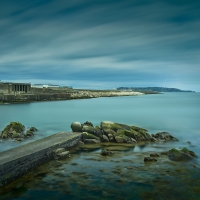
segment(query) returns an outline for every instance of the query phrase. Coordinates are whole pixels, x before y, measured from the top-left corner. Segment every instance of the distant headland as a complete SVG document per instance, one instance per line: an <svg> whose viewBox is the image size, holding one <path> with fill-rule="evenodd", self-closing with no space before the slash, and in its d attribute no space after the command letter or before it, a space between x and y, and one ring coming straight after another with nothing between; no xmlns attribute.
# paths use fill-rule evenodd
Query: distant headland
<svg viewBox="0 0 200 200"><path fill-rule="evenodd" d="M130 91L145 92L145 93L152 92L159 92L157 93L162 92L194 92L196 91L186 90L182 90L175 88L159 87L120 87L116 89L121 91L122 90Z"/></svg>

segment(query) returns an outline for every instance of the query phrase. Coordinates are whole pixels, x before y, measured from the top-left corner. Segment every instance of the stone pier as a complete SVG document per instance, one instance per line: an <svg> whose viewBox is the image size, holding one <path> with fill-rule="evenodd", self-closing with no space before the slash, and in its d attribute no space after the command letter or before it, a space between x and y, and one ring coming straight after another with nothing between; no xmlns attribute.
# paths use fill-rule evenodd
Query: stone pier
<svg viewBox="0 0 200 200"><path fill-rule="evenodd" d="M14 180L35 168L47 162L52 159L53 159L53 151L58 148L64 148L68 150L73 147L80 141L81 137L81 133L61 132L51 136L32 142L12 149L2 152L0 152L0 186L6 185L8 183Z"/></svg>

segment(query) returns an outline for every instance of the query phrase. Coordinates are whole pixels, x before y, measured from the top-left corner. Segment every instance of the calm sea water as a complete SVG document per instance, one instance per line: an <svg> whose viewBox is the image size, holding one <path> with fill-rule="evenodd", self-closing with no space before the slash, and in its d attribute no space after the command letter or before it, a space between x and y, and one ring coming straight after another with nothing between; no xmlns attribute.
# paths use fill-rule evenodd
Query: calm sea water
<svg viewBox="0 0 200 200"><path fill-rule="evenodd" d="M171 133L181 141L177 143L172 143L149 145L141 145L133 147L123 146L107 146L116 152L113 157L103 158L100 155L101 146L97 146L93 148L76 149L72 158L62 161L53 161L41 167L2 189L0 199L62 199L66 198L71 199L104 199L187 199L198 199L200 184L196 177L200 175L199 168L191 169L191 163L176 163L168 161L167 158L160 158L159 164L145 165L141 156L148 155L149 152L160 152L168 149L172 147L186 147L192 150L200 157L200 93L163 93L165 94L122 97L103 98L80 100L45 102L22 104L14 104L0 105L0 131L11 121L19 121L27 127L34 126L39 129L34 138L21 143L11 141L1 141L0 146L1 151L62 131L71 131L70 126L72 122L77 121L81 122L90 121L95 125L99 125L101 121L107 120L126 124L139 126L148 129L150 133L155 133L161 131L167 131ZM194 163L199 165L199 158ZM132 172L127 166L133 167ZM185 142L190 141L190 145ZM186 183L191 180L190 184ZM164 189L160 186L163 185Z"/></svg>

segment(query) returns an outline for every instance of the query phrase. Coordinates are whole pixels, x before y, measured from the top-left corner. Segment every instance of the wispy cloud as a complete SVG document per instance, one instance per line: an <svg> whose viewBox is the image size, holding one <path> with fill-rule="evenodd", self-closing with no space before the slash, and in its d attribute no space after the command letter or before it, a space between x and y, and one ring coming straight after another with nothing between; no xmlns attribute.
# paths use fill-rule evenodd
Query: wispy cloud
<svg viewBox="0 0 200 200"><path fill-rule="evenodd" d="M89 0L81 1L48 0L28 1L23 0L19 1L9 0L0 3L0 75L2 80L31 80L35 82L43 80L44 81L62 82L65 84L75 83L75 85L88 82L88 85L100 85L109 83L121 85L147 85L163 85L167 86L178 85L185 87L187 86L199 90L200 80L197 78L200 73L200 19L199 15L200 9L200 4L189 1L152 1L126 0L106 1L102 0L92 1Z"/></svg>

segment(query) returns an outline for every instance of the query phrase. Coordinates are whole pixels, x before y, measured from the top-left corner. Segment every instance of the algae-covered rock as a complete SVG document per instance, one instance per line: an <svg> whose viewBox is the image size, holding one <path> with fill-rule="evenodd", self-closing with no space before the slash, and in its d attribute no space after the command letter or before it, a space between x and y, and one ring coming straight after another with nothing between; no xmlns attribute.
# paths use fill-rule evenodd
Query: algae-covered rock
<svg viewBox="0 0 200 200"><path fill-rule="evenodd" d="M169 159L176 161L179 161L190 160L194 158L197 158L198 157L194 152L187 149L188 148L179 149L181 150L174 148L168 151L168 155Z"/></svg>
<svg viewBox="0 0 200 200"><path fill-rule="evenodd" d="M74 122L71 124L71 128L73 132L82 132L82 126L80 122Z"/></svg>
<svg viewBox="0 0 200 200"><path fill-rule="evenodd" d="M123 137L117 136L116 135L115 139L117 143L124 143L125 142Z"/></svg>
<svg viewBox="0 0 200 200"><path fill-rule="evenodd" d="M116 136L122 137L124 142L132 142L131 138L135 139L134 140L134 142L141 141L150 141L151 137L147 132L147 130L139 127L134 126L130 126L123 124L121 124L109 121L102 121L100 125L101 128L107 135L112 134L115 138L116 141L120 141L121 143L122 139L119 138L116 140Z"/></svg>
<svg viewBox="0 0 200 200"><path fill-rule="evenodd" d="M161 140L162 141L177 141L179 140L170 134L171 133L165 132L159 132L155 134L152 134L152 137L156 139L157 141Z"/></svg>
<svg viewBox="0 0 200 200"><path fill-rule="evenodd" d="M38 130L34 127L29 128L26 132L25 134L25 126L19 122L10 122L10 124L6 126L6 127L2 132L0 135L0 138L4 139L8 139L11 138L16 140L14 141L22 141L24 137L25 138L31 136L35 135L34 134L33 132L37 131Z"/></svg>
<svg viewBox="0 0 200 200"><path fill-rule="evenodd" d="M82 130L84 132L85 132L89 133L97 137L102 138L103 133L102 132L100 129L85 125L83 125Z"/></svg>
<svg viewBox="0 0 200 200"><path fill-rule="evenodd" d="M107 136L105 135L103 135L101 141L104 142L109 142L109 140Z"/></svg>
<svg viewBox="0 0 200 200"><path fill-rule="evenodd" d="M19 122L10 122L10 124L6 126L4 130L2 132L0 136L0 138L4 139L9 138L18 138L22 137L25 129L25 126L23 125Z"/></svg>
<svg viewBox="0 0 200 200"><path fill-rule="evenodd" d="M88 121L87 121L82 125L91 126L89 127L94 127L92 123Z"/></svg>
<svg viewBox="0 0 200 200"><path fill-rule="evenodd" d="M96 144L100 143L100 141L95 139L85 139L84 142L86 144Z"/></svg>
<svg viewBox="0 0 200 200"><path fill-rule="evenodd" d="M84 143L85 139L93 139L100 140L100 138L96 136L86 132L83 132L82 136L82 140Z"/></svg>

